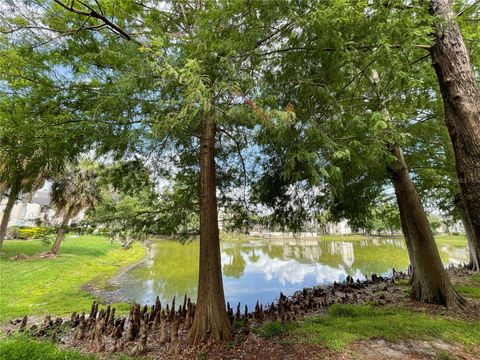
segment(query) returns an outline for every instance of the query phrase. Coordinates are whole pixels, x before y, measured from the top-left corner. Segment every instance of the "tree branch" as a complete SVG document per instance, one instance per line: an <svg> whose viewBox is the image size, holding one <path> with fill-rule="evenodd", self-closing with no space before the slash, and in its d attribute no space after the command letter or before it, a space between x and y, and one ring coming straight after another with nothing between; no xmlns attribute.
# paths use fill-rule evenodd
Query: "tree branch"
<svg viewBox="0 0 480 360"><path fill-rule="evenodd" d="M87 4L79 0L78 1L90 11L85 11L78 9L74 7L74 2L73 0L70 6L59 0L54 0L55 4L56 3L65 9L76 14L89 17L95 18L102 21L104 25L114 32L118 34L125 39L131 41L132 39L130 35L125 31L107 18L103 14L103 10L99 7L100 13Z"/></svg>
<svg viewBox="0 0 480 360"><path fill-rule="evenodd" d="M458 17L462 16L464 13L468 11L472 8L479 4L480 4L480 0L478 0L476 1L470 5L467 6L458 13L457 16Z"/></svg>

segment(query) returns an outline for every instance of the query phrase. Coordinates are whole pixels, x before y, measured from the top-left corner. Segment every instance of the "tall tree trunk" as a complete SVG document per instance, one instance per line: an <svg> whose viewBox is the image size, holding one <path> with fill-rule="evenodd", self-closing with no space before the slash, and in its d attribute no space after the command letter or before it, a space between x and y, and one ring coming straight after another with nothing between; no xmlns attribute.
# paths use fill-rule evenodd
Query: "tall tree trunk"
<svg viewBox="0 0 480 360"><path fill-rule="evenodd" d="M65 231L72 216L73 211L74 209L72 205L71 207L69 207L62 221L61 227L60 228L57 233L55 241L51 249L50 253L54 255L56 255L65 236Z"/></svg>
<svg viewBox="0 0 480 360"><path fill-rule="evenodd" d="M406 216L408 209L405 208L405 203L403 202L401 203L397 201L399 212L401 229L404 236L408 255L410 264L409 273L409 284L412 285L414 281L415 270L414 267L415 262L414 258L413 247L413 241L412 236L410 232L408 220ZM391 168L389 167L387 169L391 174ZM392 179L392 181L395 189L395 184Z"/></svg>
<svg viewBox="0 0 480 360"><path fill-rule="evenodd" d="M402 224L407 244L410 243L410 255L414 271L414 277L411 292L412 297L421 301L429 303L445 304L449 309L463 305L463 300L455 291L444 268L434 239L433 234L419 196L411 179L401 150L398 146L392 147L392 153L397 160L388 168L390 176L394 186Z"/></svg>
<svg viewBox="0 0 480 360"><path fill-rule="evenodd" d="M474 236L470 220L471 219L467 216L465 206L461 194L457 194L455 197L455 204L457 208L461 218L462 223L464 227L468 243L469 253L470 258L469 267L474 271L480 271L480 248L477 248L476 244L474 241Z"/></svg>
<svg viewBox="0 0 480 360"><path fill-rule="evenodd" d="M231 336L231 330L226 310L223 286L221 264L217 206L214 150L215 144L215 125L210 117L203 119L200 141L200 253L199 276L197 303L193 324L189 334L188 343L193 344L198 344L210 337L218 342L229 340Z"/></svg>
<svg viewBox="0 0 480 360"><path fill-rule="evenodd" d="M455 20L455 15L451 8L451 2L447 0L430 0L430 12L439 18L435 25L435 42L430 51L433 66L436 72L444 104L445 120L454 149L457 174L467 216L469 217L472 231L472 240L476 249L480 249L480 90L476 81L467 50L459 27Z"/></svg>
<svg viewBox="0 0 480 360"><path fill-rule="evenodd" d="M20 187L19 183L13 185L10 189L10 191L6 205L3 211L2 219L0 225L0 250L2 249L3 243L6 236L7 229L10 218L11 212L15 203L20 192Z"/></svg>

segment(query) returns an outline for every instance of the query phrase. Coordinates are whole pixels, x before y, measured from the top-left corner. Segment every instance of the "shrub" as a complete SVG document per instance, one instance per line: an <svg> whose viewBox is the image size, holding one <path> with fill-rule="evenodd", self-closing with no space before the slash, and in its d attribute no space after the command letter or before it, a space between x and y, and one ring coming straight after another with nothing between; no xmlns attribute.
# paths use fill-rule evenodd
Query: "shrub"
<svg viewBox="0 0 480 360"><path fill-rule="evenodd" d="M43 242L47 244L50 242L50 235L54 233L56 229L43 226L30 226L28 227L22 227L18 229L18 234L17 239L25 240L34 239L39 239Z"/></svg>
<svg viewBox="0 0 480 360"><path fill-rule="evenodd" d="M25 228L20 228L19 230L19 234L18 238L21 239L33 239L38 238L45 234L46 233L44 228L38 227L29 227Z"/></svg>

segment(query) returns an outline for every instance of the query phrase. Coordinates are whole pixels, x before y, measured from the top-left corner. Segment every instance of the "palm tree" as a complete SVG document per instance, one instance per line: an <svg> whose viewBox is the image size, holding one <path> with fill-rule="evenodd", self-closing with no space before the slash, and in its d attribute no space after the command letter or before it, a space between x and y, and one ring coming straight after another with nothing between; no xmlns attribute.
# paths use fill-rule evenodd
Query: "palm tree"
<svg viewBox="0 0 480 360"><path fill-rule="evenodd" d="M68 225L70 220L77 215L81 211L94 207L100 201L98 178L98 165L90 160L83 158L77 164L67 166L64 172L56 178L52 186L51 195L52 203L57 212L57 216L63 216L62 224L57 233L55 241L50 252L51 255L56 255L58 251L65 234L65 230Z"/></svg>

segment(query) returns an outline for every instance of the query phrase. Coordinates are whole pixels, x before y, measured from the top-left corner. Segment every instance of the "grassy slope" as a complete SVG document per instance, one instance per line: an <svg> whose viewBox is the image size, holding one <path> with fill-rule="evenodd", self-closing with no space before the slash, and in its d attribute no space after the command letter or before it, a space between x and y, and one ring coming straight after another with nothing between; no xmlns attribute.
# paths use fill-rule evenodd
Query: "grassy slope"
<svg viewBox="0 0 480 360"><path fill-rule="evenodd" d="M119 245L110 243L110 240L104 237L91 235L76 237L71 235L67 237L61 248L56 259L42 259L14 261L9 258L19 253L31 255L48 250L39 240L17 241L5 241L3 248L4 254L0 256L0 276L1 280L0 313L0 323L24 315L50 314L65 315L74 311L88 311L94 298L80 287L92 281L102 284L117 273L121 266L129 265L143 258L144 250L139 244L135 244L133 248L126 251L121 249ZM127 304L119 304L120 309L126 308Z"/></svg>
<svg viewBox="0 0 480 360"><path fill-rule="evenodd" d="M436 339L463 344L468 348L475 345L480 345L479 322L471 322L430 315L404 309L388 307L376 307L369 305L359 305L333 304L328 310L326 316L308 318L300 323L288 323L274 322L266 323L259 331L263 336L270 337L281 334L288 335L292 341L322 344L331 349L342 349L353 341L372 338L383 338L390 341L397 341L403 339L419 339L423 340Z"/></svg>

